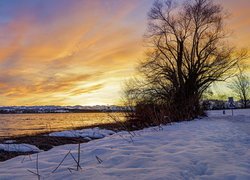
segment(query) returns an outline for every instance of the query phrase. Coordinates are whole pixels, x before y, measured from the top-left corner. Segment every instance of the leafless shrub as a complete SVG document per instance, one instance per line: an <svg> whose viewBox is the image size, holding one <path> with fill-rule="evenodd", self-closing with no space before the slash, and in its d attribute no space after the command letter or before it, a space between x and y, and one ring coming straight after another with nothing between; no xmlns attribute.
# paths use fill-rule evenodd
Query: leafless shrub
<svg viewBox="0 0 250 180"><path fill-rule="evenodd" d="M233 80L228 86L233 92L238 99L242 102L243 108L247 108L249 103L250 103L250 79L247 75L247 74L243 72L243 69L239 68L239 72Z"/></svg>

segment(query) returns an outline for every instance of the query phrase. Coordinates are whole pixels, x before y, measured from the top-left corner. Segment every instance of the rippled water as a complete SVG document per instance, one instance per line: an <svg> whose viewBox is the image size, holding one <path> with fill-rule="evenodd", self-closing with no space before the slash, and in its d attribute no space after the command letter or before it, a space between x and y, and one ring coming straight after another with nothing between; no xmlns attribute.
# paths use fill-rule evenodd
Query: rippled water
<svg viewBox="0 0 250 180"><path fill-rule="evenodd" d="M25 135L52 131L56 131L68 129L72 129L78 127L93 125L111 123L115 121L106 113L57 113L55 114L0 114L0 137L7 137L21 135ZM121 113L112 113L112 117L113 116L119 117L120 121L124 120Z"/></svg>

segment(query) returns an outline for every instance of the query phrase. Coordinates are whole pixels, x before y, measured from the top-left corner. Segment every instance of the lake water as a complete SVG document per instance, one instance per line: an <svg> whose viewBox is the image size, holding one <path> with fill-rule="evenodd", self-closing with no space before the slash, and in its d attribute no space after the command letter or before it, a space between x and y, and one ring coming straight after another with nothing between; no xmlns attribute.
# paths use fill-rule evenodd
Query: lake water
<svg viewBox="0 0 250 180"><path fill-rule="evenodd" d="M25 135L53 131L59 131L67 129L71 129L79 127L102 124L109 123L113 123L114 121L109 114L105 113L56 113L54 114L0 114L0 137L7 137L21 135ZM122 122L124 119L122 113L113 113L110 115L118 117Z"/></svg>

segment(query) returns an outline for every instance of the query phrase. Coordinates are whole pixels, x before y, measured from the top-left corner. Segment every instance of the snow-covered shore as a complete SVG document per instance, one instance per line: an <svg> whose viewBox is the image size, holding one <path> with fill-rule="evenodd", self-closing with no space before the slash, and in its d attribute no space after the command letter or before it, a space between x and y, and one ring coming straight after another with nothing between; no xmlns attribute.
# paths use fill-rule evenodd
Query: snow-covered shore
<svg viewBox="0 0 250 180"><path fill-rule="evenodd" d="M124 132L120 132L105 138L81 144L81 164L82 170L70 172L68 168L74 168L76 164L72 157L68 156L59 168L53 174L52 172L70 150L74 157L77 158L77 145L66 145L56 147L48 151L39 153L39 161L38 159L39 173L42 178L49 179L108 179L195 179L250 179L250 110L236 110L234 118L228 110L224 116L221 111L213 111L209 112L209 117L188 122L175 123L171 125L163 126L161 130L157 127L149 128L135 132L135 137L131 138L131 134ZM36 179L38 178L27 170L36 171L36 160L37 154L32 154L31 159L20 156L4 162L0 162L0 179Z"/></svg>
<svg viewBox="0 0 250 180"><path fill-rule="evenodd" d="M111 130L101 129L97 127L95 128L86 129L80 130L72 130L57 132L50 133L49 136L60 137L75 137L84 138L89 140L94 139L100 139L106 137L106 136L114 134L115 132Z"/></svg>

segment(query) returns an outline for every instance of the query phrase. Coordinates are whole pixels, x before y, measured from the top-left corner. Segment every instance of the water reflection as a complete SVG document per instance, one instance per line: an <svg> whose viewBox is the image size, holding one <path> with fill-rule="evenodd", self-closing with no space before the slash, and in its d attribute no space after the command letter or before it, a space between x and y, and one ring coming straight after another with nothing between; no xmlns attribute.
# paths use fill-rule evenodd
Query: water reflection
<svg viewBox="0 0 250 180"><path fill-rule="evenodd" d="M0 137L23 135L52 131L56 131L68 129L72 129L78 127L94 125L100 124L111 123L115 121L106 113L59 113L57 114L0 114ZM114 115L122 121L124 120L122 113L113 113L112 116Z"/></svg>

